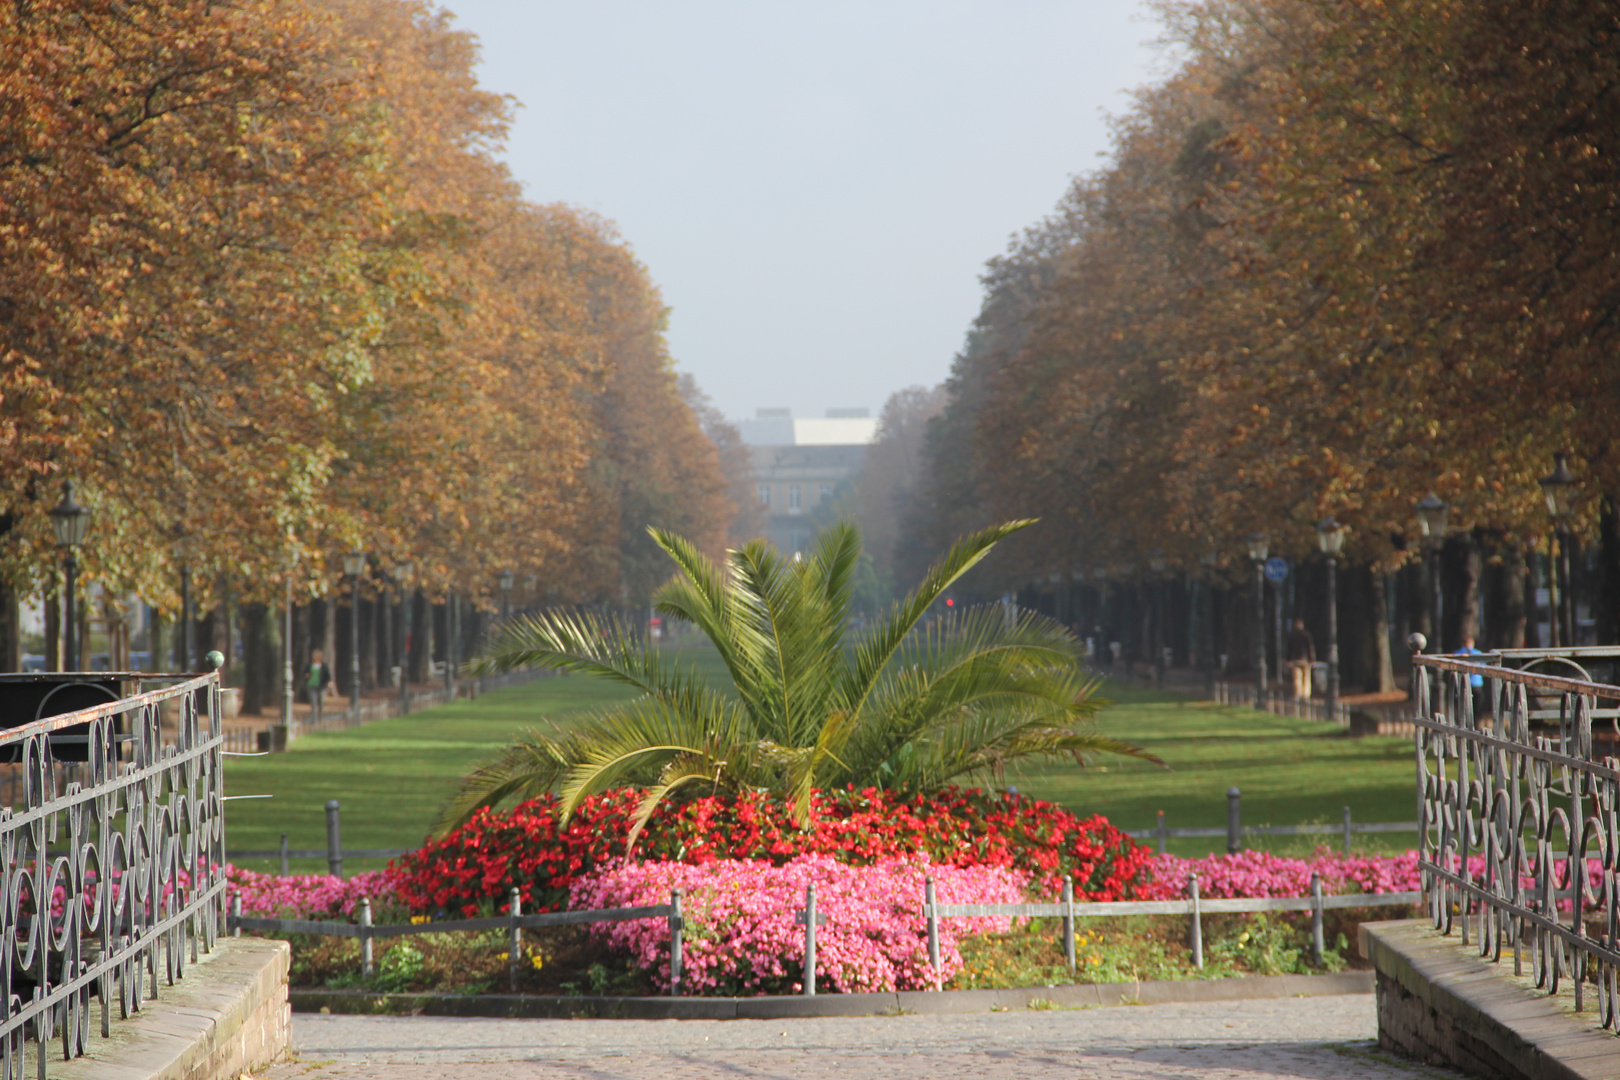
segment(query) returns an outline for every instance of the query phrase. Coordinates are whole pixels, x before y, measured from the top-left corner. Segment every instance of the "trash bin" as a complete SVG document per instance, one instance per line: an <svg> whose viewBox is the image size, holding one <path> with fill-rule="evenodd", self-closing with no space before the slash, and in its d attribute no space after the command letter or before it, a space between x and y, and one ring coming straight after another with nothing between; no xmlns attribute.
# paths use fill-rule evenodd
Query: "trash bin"
<svg viewBox="0 0 1620 1080"><path fill-rule="evenodd" d="M1317 661L1312 664L1313 689L1315 693L1325 696L1327 691L1329 666L1327 662Z"/></svg>

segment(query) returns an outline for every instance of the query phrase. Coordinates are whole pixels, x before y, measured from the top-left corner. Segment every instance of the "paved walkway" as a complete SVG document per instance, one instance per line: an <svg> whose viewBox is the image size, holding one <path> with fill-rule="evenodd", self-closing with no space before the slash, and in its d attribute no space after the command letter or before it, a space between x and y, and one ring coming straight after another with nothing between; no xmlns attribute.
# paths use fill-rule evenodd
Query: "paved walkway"
<svg viewBox="0 0 1620 1080"><path fill-rule="evenodd" d="M481 1080L571 1080L721 1078L728 1080L863 1080L875 1077L1102 1080L1432 1080L1460 1075L1391 1059L1377 1050L1373 996L1347 996L1016 1013L749 1021L513 1020L296 1015L292 1034L300 1059L271 1069L268 1080L434 1080L451 1077Z"/></svg>

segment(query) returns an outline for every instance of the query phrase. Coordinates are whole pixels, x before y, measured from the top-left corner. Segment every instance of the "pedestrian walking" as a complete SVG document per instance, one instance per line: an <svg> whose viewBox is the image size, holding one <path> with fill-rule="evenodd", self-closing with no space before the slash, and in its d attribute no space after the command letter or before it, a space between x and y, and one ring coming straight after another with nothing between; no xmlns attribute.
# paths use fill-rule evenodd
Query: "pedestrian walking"
<svg viewBox="0 0 1620 1080"><path fill-rule="evenodd" d="M1293 675L1294 696L1296 700L1309 699L1312 695L1312 675L1316 657L1313 638L1305 627L1303 620L1296 618L1287 637L1286 646L1286 662Z"/></svg>
<svg viewBox="0 0 1620 1080"><path fill-rule="evenodd" d="M1468 677L1475 718L1482 718L1489 714L1483 675L1471 673ZM1456 651L1458 656L1481 656L1486 655L1475 646L1475 636L1465 635L1463 647Z"/></svg>
<svg viewBox="0 0 1620 1080"><path fill-rule="evenodd" d="M310 653L310 661L304 672L303 683L312 708L311 722L318 724L322 717L322 705L331 683L330 667L324 663L324 651L318 647Z"/></svg>

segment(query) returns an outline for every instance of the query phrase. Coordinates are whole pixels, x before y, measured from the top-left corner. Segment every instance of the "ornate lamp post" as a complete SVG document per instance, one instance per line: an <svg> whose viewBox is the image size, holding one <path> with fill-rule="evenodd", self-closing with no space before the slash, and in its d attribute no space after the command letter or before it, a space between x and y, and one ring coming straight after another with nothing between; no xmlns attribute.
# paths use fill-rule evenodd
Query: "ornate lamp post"
<svg viewBox="0 0 1620 1080"><path fill-rule="evenodd" d="M64 670L77 671L81 662L78 653L78 631L75 605L76 563L76 550L84 541L91 520L91 511L77 503L73 497L73 485L71 481L63 481L63 500L49 512L58 545L64 553L65 586L64 637Z"/></svg>
<svg viewBox="0 0 1620 1080"><path fill-rule="evenodd" d="M1440 553L1447 527L1450 507L1431 491L1416 507L1419 528L1427 549L1430 581L1431 643L1433 652L1442 652L1441 611L1442 595L1440 573Z"/></svg>
<svg viewBox="0 0 1620 1080"><path fill-rule="evenodd" d="M395 577L401 591L402 639L400 697L401 715L408 714L410 706L410 674L412 643L412 618L413 598L410 586L414 572L414 564L410 561L405 561L396 568Z"/></svg>
<svg viewBox="0 0 1620 1080"><path fill-rule="evenodd" d="M1539 480L1554 526L1558 550L1558 559L1550 576L1559 586L1558 607L1551 614L1550 620L1561 634L1563 647L1575 646L1575 602L1571 555L1572 535L1569 524L1574 512L1577 479L1567 466L1566 454L1555 454L1555 470Z"/></svg>
<svg viewBox="0 0 1620 1080"><path fill-rule="evenodd" d="M1328 682L1326 690L1326 701L1329 720L1336 718L1340 695L1336 568L1338 557L1342 549L1345 528L1331 516L1315 525L1319 547L1326 558L1328 567Z"/></svg>
<svg viewBox="0 0 1620 1080"><path fill-rule="evenodd" d="M511 570L506 570L499 575L498 583L502 596L501 616L503 621L510 618L511 612L510 599L514 584L515 578Z"/></svg>
<svg viewBox="0 0 1620 1080"><path fill-rule="evenodd" d="M358 726L360 719L361 664L359 650L360 580L365 571L367 563L366 552L357 550L343 556L343 568L351 583L350 684L349 693L352 725Z"/></svg>
<svg viewBox="0 0 1620 1080"><path fill-rule="evenodd" d="M1149 566L1154 576L1152 584L1154 612L1154 629L1152 641L1156 688L1163 689L1166 677L1166 667L1164 651L1166 611L1164 574L1167 567L1167 561L1163 550L1154 550L1149 557Z"/></svg>
<svg viewBox="0 0 1620 1080"><path fill-rule="evenodd" d="M1247 539L1248 555L1255 568L1256 578L1256 623L1255 660L1257 679L1255 707L1261 710L1266 710L1268 693L1266 652L1266 625L1264 595L1265 579L1265 565L1269 551L1267 535L1263 533L1253 533Z"/></svg>

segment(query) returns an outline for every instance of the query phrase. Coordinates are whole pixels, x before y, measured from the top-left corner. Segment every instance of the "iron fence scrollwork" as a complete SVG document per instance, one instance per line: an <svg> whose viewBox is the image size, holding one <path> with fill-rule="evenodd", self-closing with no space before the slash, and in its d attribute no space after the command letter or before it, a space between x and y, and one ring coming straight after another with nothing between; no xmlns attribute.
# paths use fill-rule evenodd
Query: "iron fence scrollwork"
<svg viewBox="0 0 1620 1080"><path fill-rule="evenodd" d="M1619 995L1620 833L1616 816L1620 766L1615 754L1620 732L1594 731L1594 716L1603 716L1613 728L1613 711L1599 703L1620 701L1620 687L1448 657L1414 656L1415 736L1422 887L1428 915L1441 933L1456 933L1482 957L1498 962L1510 956L1516 975L1523 975L1527 956L1535 987L1553 995L1569 984L1577 1012L1594 1003L1602 1026L1616 1028ZM1483 677L1483 688L1471 687L1470 676Z"/></svg>
<svg viewBox="0 0 1620 1080"><path fill-rule="evenodd" d="M222 748L218 674L140 677L144 680L178 680L163 688L0 731L0 750L19 762L23 781L14 805L0 808L0 863L4 868L4 892L0 899L0 997L6 1004L0 1027L0 1080L22 1080L29 1066L43 1080L52 1053L68 1058L84 1055L93 1025L108 1036L114 1014L124 1019L180 977L220 936L225 910ZM53 744L75 760L71 766L57 758Z"/></svg>

